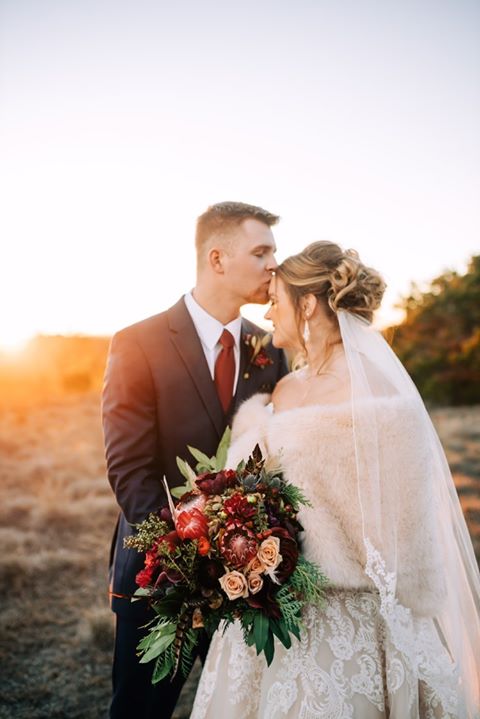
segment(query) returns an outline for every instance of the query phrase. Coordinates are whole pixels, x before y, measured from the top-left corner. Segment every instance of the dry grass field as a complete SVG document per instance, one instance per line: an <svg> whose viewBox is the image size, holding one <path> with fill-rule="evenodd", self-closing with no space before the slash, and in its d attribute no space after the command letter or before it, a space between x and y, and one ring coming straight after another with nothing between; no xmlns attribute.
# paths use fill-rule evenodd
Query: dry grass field
<svg viewBox="0 0 480 719"><path fill-rule="evenodd" d="M113 623L106 596L106 578L109 543L116 516L116 506L105 476L98 396L93 393L64 398L32 407L3 407L0 416L0 547L0 585L2 610L0 614L0 719L98 719L106 715L110 688L110 670ZM480 557L480 407L435 410L433 416L448 455L477 551ZM188 717L195 680L188 684L175 716L179 719Z"/></svg>

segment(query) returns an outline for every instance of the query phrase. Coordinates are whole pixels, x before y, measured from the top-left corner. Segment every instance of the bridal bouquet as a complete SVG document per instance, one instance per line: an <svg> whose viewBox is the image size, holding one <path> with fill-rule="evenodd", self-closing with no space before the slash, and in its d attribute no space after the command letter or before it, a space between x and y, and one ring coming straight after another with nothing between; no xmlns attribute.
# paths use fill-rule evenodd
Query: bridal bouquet
<svg viewBox="0 0 480 719"><path fill-rule="evenodd" d="M190 669L193 650L203 630L212 635L222 622L225 628L236 620L240 620L246 644L256 647L257 654L263 652L269 665L274 657L274 636L288 649L291 645L291 635L299 638L302 608L307 604L321 602L326 581L320 569L299 554L298 536L302 528L296 517L301 505L310 506L300 489L284 480L280 472L267 471L258 444L250 458L235 469L224 469L229 439L228 428L215 456L210 458L193 448L188 447L198 463L195 471L179 457L177 463L188 484L171 492L180 500L175 507L165 481L169 506L136 525L137 533L125 539L125 546L145 553L145 566L135 577L139 587L132 601L147 597L156 614L149 627L149 632L138 646L142 664L155 659L152 682L156 683L168 675L174 676L179 670L186 675Z"/></svg>

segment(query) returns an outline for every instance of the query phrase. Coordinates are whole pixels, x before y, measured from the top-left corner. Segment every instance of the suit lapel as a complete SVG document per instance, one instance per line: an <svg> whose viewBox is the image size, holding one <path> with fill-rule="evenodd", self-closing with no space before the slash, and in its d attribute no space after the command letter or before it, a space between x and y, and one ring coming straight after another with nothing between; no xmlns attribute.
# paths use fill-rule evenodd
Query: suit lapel
<svg viewBox="0 0 480 719"><path fill-rule="evenodd" d="M205 407L220 437L224 431L225 419L215 386L211 376L201 343L190 315L182 297L167 313L171 339L184 363L195 385Z"/></svg>

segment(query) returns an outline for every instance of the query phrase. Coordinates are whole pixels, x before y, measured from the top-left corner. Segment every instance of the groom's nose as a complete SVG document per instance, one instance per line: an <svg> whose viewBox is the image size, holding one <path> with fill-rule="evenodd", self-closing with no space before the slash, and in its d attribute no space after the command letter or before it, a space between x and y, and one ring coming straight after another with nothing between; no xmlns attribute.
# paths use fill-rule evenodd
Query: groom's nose
<svg viewBox="0 0 480 719"><path fill-rule="evenodd" d="M272 250L268 255L267 261L266 264L266 270L270 272L274 272L277 268L278 264Z"/></svg>

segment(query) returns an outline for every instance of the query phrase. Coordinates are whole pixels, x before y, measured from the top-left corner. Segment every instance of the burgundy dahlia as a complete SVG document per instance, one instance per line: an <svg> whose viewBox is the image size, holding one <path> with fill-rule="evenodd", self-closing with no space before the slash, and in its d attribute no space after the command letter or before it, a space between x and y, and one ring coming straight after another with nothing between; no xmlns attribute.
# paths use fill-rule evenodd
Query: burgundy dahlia
<svg viewBox="0 0 480 719"><path fill-rule="evenodd" d="M234 493L231 497L224 501L223 506L224 511L231 516L246 519L246 520L250 519L255 515L256 511L255 505L251 504L246 497L238 493Z"/></svg>
<svg viewBox="0 0 480 719"><path fill-rule="evenodd" d="M237 483L237 478L235 470L223 470L217 473L205 473L198 476L196 480L196 484L198 489L205 494L209 495L222 494L228 487L234 487Z"/></svg>

